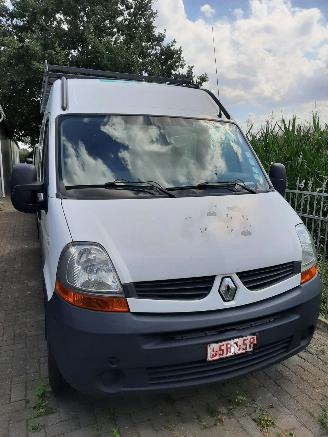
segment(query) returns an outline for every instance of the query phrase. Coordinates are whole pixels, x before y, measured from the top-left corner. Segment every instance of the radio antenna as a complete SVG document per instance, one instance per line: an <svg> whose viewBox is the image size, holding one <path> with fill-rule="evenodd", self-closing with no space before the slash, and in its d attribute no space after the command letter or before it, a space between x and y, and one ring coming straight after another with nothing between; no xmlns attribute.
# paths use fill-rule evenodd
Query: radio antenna
<svg viewBox="0 0 328 437"><path fill-rule="evenodd" d="M215 40L214 27L212 24L212 32L213 46L214 58L216 74L216 78L217 92L218 98L220 97L219 80L218 68L217 64L216 47ZM220 106L219 114L218 114L221 119L222 117L222 111Z"/></svg>
<svg viewBox="0 0 328 437"><path fill-rule="evenodd" d="M216 48L215 41L214 27L212 24L212 32L213 46L214 58L216 74L216 78L217 92L218 97L220 96L219 81L218 69L217 64Z"/></svg>

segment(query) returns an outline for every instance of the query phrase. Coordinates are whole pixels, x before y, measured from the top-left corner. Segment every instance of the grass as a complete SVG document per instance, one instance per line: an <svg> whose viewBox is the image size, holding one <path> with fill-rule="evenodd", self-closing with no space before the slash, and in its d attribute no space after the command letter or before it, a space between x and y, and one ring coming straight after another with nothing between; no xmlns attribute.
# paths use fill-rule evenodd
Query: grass
<svg viewBox="0 0 328 437"><path fill-rule="evenodd" d="M49 389L47 384L45 382L41 381L36 385L35 390L35 400L33 405L34 417L38 417L50 414L54 411L53 410L49 405L48 398L48 393Z"/></svg>
<svg viewBox="0 0 328 437"><path fill-rule="evenodd" d="M248 402L246 395L242 393L238 392L237 392L235 397L232 402L234 406L239 407L243 407L247 406Z"/></svg>
<svg viewBox="0 0 328 437"><path fill-rule="evenodd" d="M325 180L328 180L328 124L322 125L318 113L313 113L311 122L303 123L298 122L296 115L290 121L283 118L278 121L269 120L261 127L257 131L251 125L247 132L247 136L266 170L267 170L272 162L281 162L286 166L288 175L289 187L294 188L298 179L308 181L312 180L314 189L321 188Z"/></svg>
<svg viewBox="0 0 328 437"><path fill-rule="evenodd" d="M261 409L253 420L256 424L260 431L266 435L268 435L270 428L274 427L275 426L275 422L271 416L264 410Z"/></svg>
<svg viewBox="0 0 328 437"><path fill-rule="evenodd" d="M115 411L111 408L110 409L109 407L108 412L106 419L103 423L97 423L97 435L99 434L103 435L103 434L110 437L121 437L121 435L118 427L116 421L116 415Z"/></svg>
<svg viewBox="0 0 328 437"><path fill-rule="evenodd" d="M328 404L323 408L322 413L320 417L320 423L322 427L328 435Z"/></svg>
<svg viewBox="0 0 328 437"><path fill-rule="evenodd" d="M121 435L117 427L116 426L112 428L112 437L121 437Z"/></svg>

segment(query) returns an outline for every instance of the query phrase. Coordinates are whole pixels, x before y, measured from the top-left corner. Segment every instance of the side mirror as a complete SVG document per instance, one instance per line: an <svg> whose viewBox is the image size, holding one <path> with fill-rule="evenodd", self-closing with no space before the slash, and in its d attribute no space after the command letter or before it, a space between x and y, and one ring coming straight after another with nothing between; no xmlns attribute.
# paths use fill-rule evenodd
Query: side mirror
<svg viewBox="0 0 328 437"><path fill-rule="evenodd" d="M281 194L284 198L286 190L287 186L287 176L286 169L284 165L279 163L273 163L270 167L269 173L269 177L275 190Z"/></svg>
<svg viewBox="0 0 328 437"><path fill-rule="evenodd" d="M35 166L30 164L16 164L13 168L11 178L11 200L14 207L19 211L29 213L34 213L40 211L41 209L45 209L45 201L40 201L38 198L38 193L44 193L44 185L37 182L37 174Z"/></svg>

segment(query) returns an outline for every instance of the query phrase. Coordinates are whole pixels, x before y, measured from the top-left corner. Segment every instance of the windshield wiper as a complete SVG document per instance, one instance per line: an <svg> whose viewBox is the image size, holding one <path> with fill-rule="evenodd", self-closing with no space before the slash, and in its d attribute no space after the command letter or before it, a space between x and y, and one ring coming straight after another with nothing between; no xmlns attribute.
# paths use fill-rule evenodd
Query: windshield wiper
<svg viewBox="0 0 328 437"><path fill-rule="evenodd" d="M177 190L196 189L196 190L216 188L233 188L240 187L250 193L255 194L258 192L252 188L248 186L247 186L245 182L236 180L237 181L231 181L209 182L203 182L195 185L191 185L172 187L167 188L167 190L171 190L173 191Z"/></svg>
<svg viewBox="0 0 328 437"><path fill-rule="evenodd" d="M122 179L116 179L118 180L108 182L104 184L105 189L106 188L134 188L144 190L146 190L150 188L156 189L156 190L165 194L170 197L176 197L174 194L168 191L157 182L153 181L130 181Z"/></svg>
<svg viewBox="0 0 328 437"><path fill-rule="evenodd" d="M239 187L244 189L250 193L255 194L257 193L257 191L250 187L246 185L246 183L240 180L236 180L234 181L228 181L224 182L224 181L217 182L211 183L213 182L204 182L197 185L201 188L206 187L212 188L221 187L225 187L230 188Z"/></svg>
<svg viewBox="0 0 328 437"><path fill-rule="evenodd" d="M170 197L177 197L172 193L168 191L164 188L157 182L151 181L131 181L119 179L102 184L84 184L69 186L65 186L66 190L76 189L93 188L119 189L126 189L131 190L146 191L153 195L150 189L154 190L154 189Z"/></svg>

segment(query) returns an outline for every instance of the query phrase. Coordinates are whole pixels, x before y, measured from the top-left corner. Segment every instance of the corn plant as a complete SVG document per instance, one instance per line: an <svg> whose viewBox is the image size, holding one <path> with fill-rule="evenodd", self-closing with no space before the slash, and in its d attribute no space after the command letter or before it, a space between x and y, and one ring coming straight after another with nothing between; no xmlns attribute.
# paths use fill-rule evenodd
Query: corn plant
<svg viewBox="0 0 328 437"><path fill-rule="evenodd" d="M299 123L296 116L289 120L283 118L278 121L269 120L261 127L256 131L252 125L248 127L247 136L252 145L267 170L272 162L281 162L286 166L288 177L288 187L295 188L297 180L304 181L312 180L314 189L320 188L328 177L328 124L322 125L318 113L313 113L311 122Z"/></svg>

